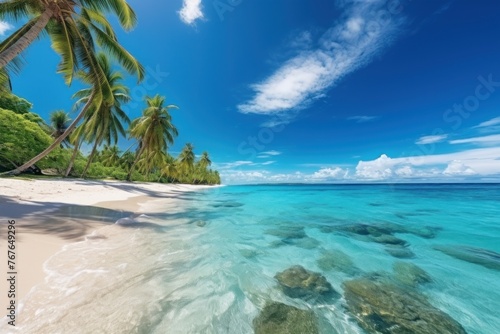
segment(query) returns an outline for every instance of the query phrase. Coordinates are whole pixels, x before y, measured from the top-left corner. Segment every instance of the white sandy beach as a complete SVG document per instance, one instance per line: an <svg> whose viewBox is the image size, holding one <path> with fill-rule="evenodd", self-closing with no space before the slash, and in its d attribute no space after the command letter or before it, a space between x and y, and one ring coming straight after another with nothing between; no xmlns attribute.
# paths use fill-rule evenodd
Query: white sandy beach
<svg viewBox="0 0 500 334"><path fill-rule="evenodd" d="M133 183L109 181L71 180L64 179L39 180L1 178L0 183L0 226L1 230L0 254L7 255L7 220L16 220L16 268L18 275L16 298L19 304L32 288L43 281L46 274L42 265L66 244L80 241L94 230L107 224L113 224L109 217L123 218L135 213L145 213L144 203L148 202L147 212L165 210L166 205L176 206L176 198L186 192L205 188L205 186L156 184L150 183ZM0 303L7 306L7 282L2 278L0 285ZM91 217L86 217L87 210L93 210L97 213ZM155 209L155 199L161 201L161 206ZM6 273L6 264L1 267Z"/></svg>

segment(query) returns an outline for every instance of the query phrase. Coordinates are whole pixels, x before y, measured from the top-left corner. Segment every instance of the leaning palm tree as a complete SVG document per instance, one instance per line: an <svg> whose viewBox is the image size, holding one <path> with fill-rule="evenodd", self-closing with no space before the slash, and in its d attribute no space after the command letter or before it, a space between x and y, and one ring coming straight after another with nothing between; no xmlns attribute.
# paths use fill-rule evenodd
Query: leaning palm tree
<svg viewBox="0 0 500 334"><path fill-rule="evenodd" d="M32 15L32 19L0 44L0 68L11 60L10 55L13 51L17 56L21 50L31 43L33 34L37 37L44 28L52 40L53 49L61 55L62 60L57 71L63 74L68 84L72 82L74 73L79 69L83 69L93 77L93 89L92 102L86 105L61 137L60 137L48 148L30 161L9 173L16 174L27 168L44 157L60 144L82 118L92 104L113 103L109 85L103 78L103 72L96 60L95 53L95 42L115 57L125 69L142 79L144 75L144 69L118 42L114 31L103 13L112 12L118 15L121 25L126 29L132 28L136 21L135 15L125 0L57 0L53 1L41 0L11 0L0 3L0 17L10 17L16 20Z"/></svg>
<svg viewBox="0 0 500 334"><path fill-rule="evenodd" d="M118 135L125 136L126 133L122 123L129 124L130 120L122 108L122 104L130 102L129 89L121 83L123 77L121 73L113 70L108 58L101 52L97 57L98 62L111 88L111 92L114 102L113 104L102 104L86 115L82 133L85 140L89 142L94 141L93 147L81 177L84 177L89 167L92 162L98 146L104 142L109 145L118 143ZM87 88L79 91L73 96L80 99L77 104L87 103L92 95L92 88ZM82 80L85 82L91 81L91 78L86 78L84 73Z"/></svg>
<svg viewBox="0 0 500 334"><path fill-rule="evenodd" d="M96 53L96 44L115 58L129 73L136 74L141 81L144 76L144 70L134 57L119 44L113 29L103 13L112 12L117 14L121 25L126 29L132 28L136 21L134 13L125 0L10 0L0 4L0 17L10 16L16 19L28 16L33 13L34 17L26 24L0 44L0 67L7 63L11 53L18 55L25 45L31 43L33 32L37 37L40 32L39 25L44 27L52 41L52 47L62 58L57 71L63 74L67 84L71 84L76 71L82 71L86 73L87 82L91 88L89 99L78 115L68 127L66 131L51 145L37 156L18 168L7 173L18 174L46 156L62 142L86 114L99 109L101 105L114 105L114 98L111 86L106 77L104 70L99 63ZM41 17L49 15L47 20Z"/></svg>
<svg viewBox="0 0 500 334"><path fill-rule="evenodd" d="M63 135L67 128L68 124L71 120L66 112L62 110L58 110L50 113L50 122L51 136L56 139ZM61 142L60 147L69 146L69 142L68 138L67 138Z"/></svg>
<svg viewBox="0 0 500 334"><path fill-rule="evenodd" d="M103 15L110 12L117 15L121 26L127 30L132 29L136 23L136 15L126 0L7 0L0 3L0 18L13 20L15 22L27 20L24 24L1 44L0 53L0 68L3 68L18 56L40 36L43 30L47 30L54 43L54 37L50 34L56 30L64 30L66 36L72 36L73 30L77 28L77 24L79 17L84 19L81 23L93 26L109 37L115 37L111 27ZM74 73L74 69L70 69L67 65L71 65L72 59L76 54L71 48L71 38L63 45L54 48L68 62L64 68Z"/></svg>
<svg viewBox="0 0 500 334"><path fill-rule="evenodd" d="M174 138L179 134L176 128L172 123L172 118L169 112L170 109L177 109L178 107L174 105L164 105L165 101L165 97L158 95L146 98L147 108L143 110L143 115L132 122L130 129L130 137L138 140L139 144L135 160L129 170L127 178L130 181L133 170L141 158L145 161L149 159L160 157L160 152L166 152L169 145L173 144Z"/></svg>

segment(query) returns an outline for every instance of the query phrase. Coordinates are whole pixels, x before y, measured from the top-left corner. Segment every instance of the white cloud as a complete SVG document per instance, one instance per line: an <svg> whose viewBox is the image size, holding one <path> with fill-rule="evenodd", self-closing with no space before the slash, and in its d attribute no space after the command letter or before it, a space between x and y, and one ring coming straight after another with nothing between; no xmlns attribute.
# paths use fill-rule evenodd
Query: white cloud
<svg viewBox="0 0 500 334"><path fill-rule="evenodd" d="M323 168L316 172L312 174L311 179L316 180L323 180L338 179L345 178L348 174L348 170L345 170L339 167L334 167L336 168Z"/></svg>
<svg viewBox="0 0 500 334"><path fill-rule="evenodd" d="M13 26L7 22L3 21L0 21L0 36L2 36L9 30L13 28Z"/></svg>
<svg viewBox="0 0 500 334"><path fill-rule="evenodd" d="M410 177L414 176L415 172L412 167L407 165L408 166L404 166L395 170L395 174L400 177Z"/></svg>
<svg viewBox="0 0 500 334"><path fill-rule="evenodd" d="M260 163L260 165L265 165L263 166L267 165L270 165L276 163L276 161L265 161L267 162Z"/></svg>
<svg viewBox="0 0 500 334"><path fill-rule="evenodd" d="M493 126L500 125L500 117L497 117L490 120L483 122L473 128L481 128Z"/></svg>
<svg viewBox="0 0 500 334"><path fill-rule="evenodd" d="M448 136L447 134L442 134L444 135L433 135L420 137L416 142L417 145L423 145L436 143L444 141Z"/></svg>
<svg viewBox="0 0 500 334"><path fill-rule="evenodd" d="M282 154L283 153L275 150L269 150L271 151L267 151L261 152L261 154L266 155L273 156L277 156Z"/></svg>
<svg viewBox="0 0 500 334"><path fill-rule="evenodd" d="M218 163L214 166L217 167L219 169L230 169L239 167L244 166L250 166L255 164L251 161L233 161L235 162Z"/></svg>
<svg viewBox="0 0 500 334"><path fill-rule="evenodd" d="M402 20L388 15L382 20L378 15L387 1L371 0L356 3L348 8L343 19L333 27L326 31L319 41L320 47L311 51L304 51L286 62L271 75L259 83L251 86L255 93L252 99L238 106L239 112L248 113L275 115L292 110L303 109L314 99L323 96L326 89L336 84L348 74L367 64L386 47L390 44L397 32L397 28L401 25ZM285 123L290 120L281 120Z"/></svg>
<svg viewBox="0 0 500 334"><path fill-rule="evenodd" d="M349 117L348 120L352 120L357 122L358 123L363 123L367 122L372 121L378 118L378 116L351 116L353 117Z"/></svg>
<svg viewBox="0 0 500 334"><path fill-rule="evenodd" d="M490 136L485 136L469 138L450 141L450 144L465 144L469 143L476 144L500 144L500 135L488 135Z"/></svg>
<svg viewBox="0 0 500 334"><path fill-rule="evenodd" d="M336 167L332 168L323 168L313 173L304 173L299 171L287 173L275 173L265 170L250 170L246 171L234 170L225 170L221 171L221 177L224 184L240 184L263 183L302 183L339 182L344 182L349 179L349 170Z"/></svg>
<svg viewBox="0 0 500 334"><path fill-rule="evenodd" d="M458 160L453 160L455 161L450 162L447 167L444 171L443 173L446 175L459 176L468 176L477 174L476 172L469 167L465 165L465 164Z"/></svg>
<svg viewBox="0 0 500 334"><path fill-rule="evenodd" d="M373 180L373 181L394 179L400 177L425 178L433 178L445 176L467 175L490 176L500 176L500 147L493 147L491 148L484 148L467 150L459 152L445 154L414 156L399 158L391 158L384 154L372 161L361 161L357 164L355 178L362 180Z"/></svg>
<svg viewBox="0 0 500 334"><path fill-rule="evenodd" d="M356 168L356 176L357 176L363 179L376 180L388 179L393 176L392 167L397 164L394 160L383 154L377 159L369 162L361 161L358 164Z"/></svg>
<svg viewBox="0 0 500 334"><path fill-rule="evenodd" d="M179 15L182 21L187 24L193 24L196 20L201 19L204 17L204 13L203 15L201 0L183 0L183 6L179 12Z"/></svg>

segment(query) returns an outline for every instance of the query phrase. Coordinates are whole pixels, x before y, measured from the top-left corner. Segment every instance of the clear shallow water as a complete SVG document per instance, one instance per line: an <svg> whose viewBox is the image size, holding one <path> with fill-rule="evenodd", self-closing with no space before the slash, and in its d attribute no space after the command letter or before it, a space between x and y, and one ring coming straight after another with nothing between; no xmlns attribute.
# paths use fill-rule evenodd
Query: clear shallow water
<svg viewBox="0 0 500 334"><path fill-rule="evenodd" d="M468 333L497 333L500 326L500 271L457 259L434 249L435 245L465 245L500 253L500 187L496 185L276 185L272 186L235 186L218 188L186 195L175 209L169 208L167 213L136 217L137 224L126 227L115 225L98 230L84 242L69 245L44 265L49 274L44 284L34 289L26 299L21 314L22 321L20 333L253 333L252 321L269 300L314 310L322 333L364 333L345 309L344 297L315 303L285 296L277 286L276 274L296 264L325 276L337 292L343 294L343 282L368 272L384 272L392 276L394 262L401 260L389 255L384 244L369 241L363 236L340 232L334 228L355 224L366 224L376 226L391 223L418 230L427 225L435 234L434 239L406 233L393 233L397 237L405 240L416 257L402 260L418 265L432 277L433 282L416 289L427 296L431 304L448 314L462 325ZM357 273L346 274L336 270L324 271L316 262L326 251L341 251L349 256L358 269ZM304 227L306 238L284 239L276 236L276 231Z"/></svg>

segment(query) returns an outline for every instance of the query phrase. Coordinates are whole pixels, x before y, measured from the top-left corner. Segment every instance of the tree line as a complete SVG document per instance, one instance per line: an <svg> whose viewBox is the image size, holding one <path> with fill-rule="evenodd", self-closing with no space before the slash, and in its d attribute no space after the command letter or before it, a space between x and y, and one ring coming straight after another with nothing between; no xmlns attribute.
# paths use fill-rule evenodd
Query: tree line
<svg viewBox="0 0 500 334"><path fill-rule="evenodd" d="M140 118L131 120L122 108L130 99L128 87L124 86L122 72L114 69L114 65L119 65L124 71L137 77L139 83L144 77L144 68L119 42L113 27L108 20L108 15L114 15L123 29L130 30L137 24L137 17L126 0L9 0L0 3L0 18L16 23L26 21L13 33L0 43L0 116L5 132L0 138L0 168L9 169L8 174L17 174L37 165L48 167L54 172L67 176L96 177L113 177L117 179L205 184L219 184L220 180L219 173L210 169L211 161L206 151L196 160L193 145L187 144L176 159L168 153L168 149L173 143L178 131L172 122L171 109L177 109L176 105L167 105L163 96L157 95L145 99L145 107ZM58 111L51 114L50 125L45 124L25 106L30 103L11 93L10 74L21 70L23 52L35 39L46 36L52 41L52 48L62 58L56 71L63 76L67 85L78 79L87 87L74 94L77 116L72 121L64 111ZM27 161L17 158L11 154L18 142L20 146L26 146L26 154L43 145L40 152ZM133 152L129 150L122 152L116 145L122 135L134 140L138 148ZM16 121L25 128L18 130L29 137L27 145L20 144L28 137L13 136L6 125ZM87 158L81 154L81 146L88 143L92 148ZM35 125L53 138L49 141L37 130ZM17 105L11 105L17 97Z"/></svg>

